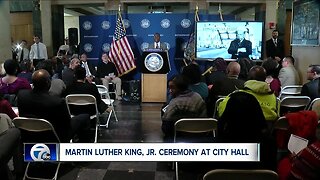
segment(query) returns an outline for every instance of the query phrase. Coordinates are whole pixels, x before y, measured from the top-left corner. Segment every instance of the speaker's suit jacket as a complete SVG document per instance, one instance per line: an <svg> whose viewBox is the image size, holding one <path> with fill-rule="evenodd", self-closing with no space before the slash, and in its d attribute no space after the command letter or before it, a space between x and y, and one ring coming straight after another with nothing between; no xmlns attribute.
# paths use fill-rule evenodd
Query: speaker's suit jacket
<svg viewBox="0 0 320 180"><path fill-rule="evenodd" d="M160 43L160 48L158 49L167 50L168 50L168 49L165 43L161 42ZM149 43L148 49L157 49L155 47L155 43L153 42L151 43Z"/></svg>
<svg viewBox="0 0 320 180"><path fill-rule="evenodd" d="M228 49L228 53L231 54L232 54L232 59L245 58L249 58L249 54L250 56L252 53L252 43L248 40L245 39L240 42L240 39L236 39L231 42L229 47ZM238 54L238 49L241 48L245 48L246 50L246 52L239 52Z"/></svg>
<svg viewBox="0 0 320 180"><path fill-rule="evenodd" d="M284 57L284 44L282 40L278 39L277 40L277 46L275 46L275 45L272 38L266 41L266 55L267 57L271 57L273 58L277 56L278 57L281 59L285 58Z"/></svg>

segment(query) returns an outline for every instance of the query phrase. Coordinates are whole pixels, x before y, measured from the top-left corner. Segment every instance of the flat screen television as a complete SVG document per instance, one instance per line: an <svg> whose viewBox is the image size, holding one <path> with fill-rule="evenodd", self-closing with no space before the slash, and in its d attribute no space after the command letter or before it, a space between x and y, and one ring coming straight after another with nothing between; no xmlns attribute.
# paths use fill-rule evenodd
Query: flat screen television
<svg viewBox="0 0 320 180"><path fill-rule="evenodd" d="M264 23L255 21L235 21L229 22L221 21L211 22L196 22L196 59L212 59L216 58L221 57L225 59L235 59L245 57L249 57L250 59L257 60L262 59L263 39Z"/></svg>

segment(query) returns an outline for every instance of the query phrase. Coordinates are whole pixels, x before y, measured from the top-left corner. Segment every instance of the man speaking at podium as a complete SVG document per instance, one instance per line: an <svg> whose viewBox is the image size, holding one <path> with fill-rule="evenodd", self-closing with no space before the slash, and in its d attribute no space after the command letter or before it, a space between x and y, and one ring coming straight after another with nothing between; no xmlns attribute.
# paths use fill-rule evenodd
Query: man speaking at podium
<svg viewBox="0 0 320 180"><path fill-rule="evenodd" d="M154 49L167 50L167 47L165 43L161 42L160 41L160 34L158 33L154 33L154 42L149 44L149 48L148 46L149 49Z"/></svg>

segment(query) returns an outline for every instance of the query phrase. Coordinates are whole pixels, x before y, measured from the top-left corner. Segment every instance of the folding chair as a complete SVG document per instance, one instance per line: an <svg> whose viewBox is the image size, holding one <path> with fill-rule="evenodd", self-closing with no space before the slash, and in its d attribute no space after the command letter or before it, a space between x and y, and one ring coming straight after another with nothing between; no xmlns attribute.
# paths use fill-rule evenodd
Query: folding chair
<svg viewBox="0 0 320 180"><path fill-rule="evenodd" d="M278 175L276 172L269 170L252 170L254 169L246 170L226 169L216 169L208 172L204 175L203 180L243 180L241 179L250 180L278 180Z"/></svg>
<svg viewBox="0 0 320 180"><path fill-rule="evenodd" d="M289 97L284 97L284 98L280 100L280 114L281 116L288 112L295 112L300 110L304 110L309 104L311 100L310 97L306 96L287 96Z"/></svg>
<svg viewBox="0 0 320 180"><path fill-rule="evenodd" d="M41 132L50 132L53 134L54 140L56 143L60 143L60 140L54 128L50 122L44 119L30 118L20 117L16 117L13 121L14 125L18 128L22 130L29 132L27 133L35 134ZM29 174L29 169L31 164L34 163L38 163L40 162L28 162L24 175L24 179L45 179L42 177L31 177ZM60 167L61 162L58 162L55 171L54 176L51 178L49 179L57 179L58 172ZM52 164L57 162L44 162L46 161L40 163L49 163ZM31 142L38 141L30 139L27 141ZM51 142L52 142L51 138L50 141Z"/></svg>
<svg viewBox="0 0 320 180"><path fill-rule="evenodd" d="M218 107L221 102L225 99L225 97L221 97L218 99L217 100L215 103L215 107L213 117L214 118L218 119L219 118L218 111Z"/></svg>
<svg viewBox="0 0 320 180"><path fill-rule="evenodd" d="M174 143L178 142L177 135L178 132L181 132L193 134L211 132L212 130L213 136L211 137L215 137L215 132L217 129L217 120L212 118L185 118L177 121L174 125ZM178 162L175 162L175 168L176 180L178 180Z"/></svg>
<svg viewBox="0 0 320 180"><path fill-rule="evenodd" d="M315 98L317 99L314 99L306 109L307 110L311 110L316 112L318 116L318 117L320 121L320 98Z"/></svg>
<svg viewBox="0 0 320 180"><path fill-rule="evenodd" d="M115 110L113 103L114 103L114 99L111 99L110 96L108 89L105 86L101 85L96 85L103 101L110 107L111 107L111 111L109 113L108 118L106 124L102 125L100 123L100 127L101 126L108 128L109 123L112 113L114 116L117 123L118 121Z"/></svg>
<svg viewBox="0 0 320 180"><path fill-rule="evenodd" d="M281 99L287 96L292 96L299 95L301 94L302 86L300 85L289 85L291 86L286 86L282 88L281 89L280 93L278 97Z"/></svg>
<svg viewBox="0 0 320 180"><path fill-rule="evenodd" d="M88 94L69 94L71 95L67 95L65 99L67 105L68 111L71 117L73 117L81 113L88 113L90 116L90 120L94 119L96 120L95 127L95 138L94 143L98 142L97 141L98 133L98 129L100 124L99 117L99 112L97 106L96 98L92 95ZM82 110L85 109L85 111Z"/></svg>

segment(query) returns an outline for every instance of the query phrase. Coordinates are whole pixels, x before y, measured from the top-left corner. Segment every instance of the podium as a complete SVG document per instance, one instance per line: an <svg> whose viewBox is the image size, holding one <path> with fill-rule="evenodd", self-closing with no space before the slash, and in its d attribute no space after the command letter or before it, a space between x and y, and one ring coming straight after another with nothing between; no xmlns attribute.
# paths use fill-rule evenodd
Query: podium
<svg viewBox="0 0 320 180"><path fill-rule="evenodd" d="M170 64L168 58L168 52L157 49L150 49L145 51L144 51L142 55L143 63L141 71L142 71L141 86L141 94L142 92L141 101L144 102L166 102L167 98L166 99L167 91L167 74L170 70Z"/></svg>

